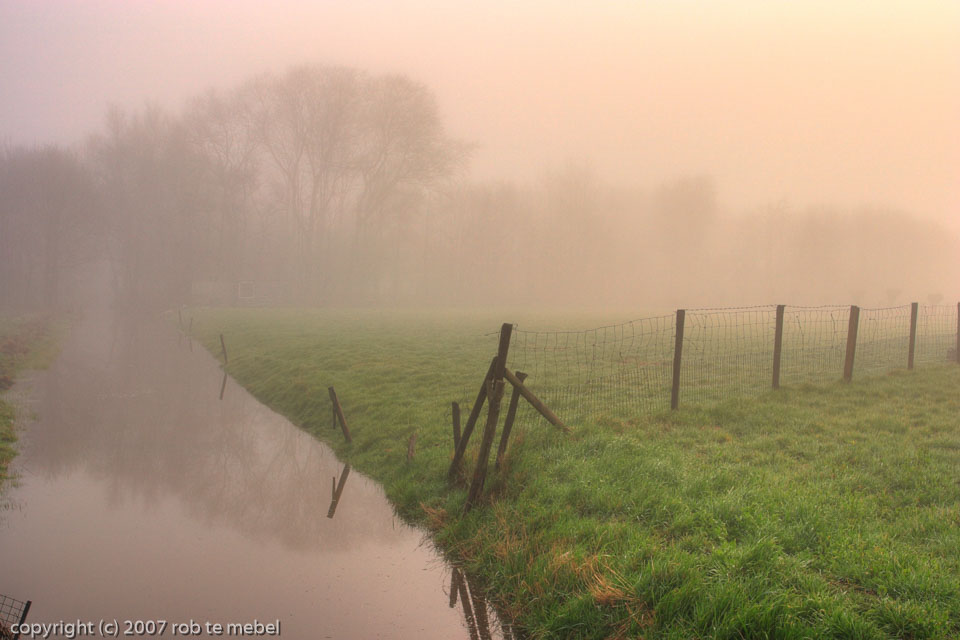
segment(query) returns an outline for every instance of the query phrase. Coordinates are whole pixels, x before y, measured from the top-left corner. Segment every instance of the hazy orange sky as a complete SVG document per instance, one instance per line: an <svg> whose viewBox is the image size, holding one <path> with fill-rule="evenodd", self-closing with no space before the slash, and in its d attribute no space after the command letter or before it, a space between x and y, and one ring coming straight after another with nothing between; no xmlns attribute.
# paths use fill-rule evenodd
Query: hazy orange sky
<svg viewBox="0 0 960 640"><path fill-rule="evenodd" d="M75 142L99 126L108 103L135 108L151 101L173 108L208 86L228 87L255 73L307 62L344 64L376 71L401 71L431 86L451 134L480 144L472 166L475 177L534 180L546 170L573 162L589 164L603 180L649 187L684 174L705 173L716 177L722 203L738 210L784 201L797 207L820 203L889 205L937 218L960 230L956 215L960 201L960 4L957 0L896 2L747 1L467 2L368 0L299 2L242 0L53 2L0 0L0 140L14 143Z"/></svg>

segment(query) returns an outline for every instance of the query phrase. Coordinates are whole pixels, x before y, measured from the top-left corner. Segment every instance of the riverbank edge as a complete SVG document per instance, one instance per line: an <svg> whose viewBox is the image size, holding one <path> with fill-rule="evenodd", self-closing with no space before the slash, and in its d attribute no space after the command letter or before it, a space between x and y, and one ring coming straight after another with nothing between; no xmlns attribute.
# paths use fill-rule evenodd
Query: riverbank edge
<svg viewBox="0 0 960 640"><path fill-rule="evenodd" d="M59 354L61 344L68 327L68 320L42 315L30 315L0 319L0 494L8 483L15 478L8 475L10 465L17 455L18 430L17 425L18 411L16 405L8 396L9 386L26 371L47 369Z"/></svg>
<svg viewBox="0 0 960 640"><path fill-rule="evenodd" d="M318 396L306 402L300 394L311 387L293 370L282 374L259 371L248 362L239 368L229 363L225 369L255 397L331 447L340 459L380 482L399 516L428 529L438 548L485 583L490 599L531 637L688 637L694 629L660 625L669 619L664 600L637 598L631 576L618 572L614 543L592 540L592 533L573 517L566 546L539 550L517 535L524 527L553 526L564 517L546 512L525 514L517 511L511 500L515 484L528 480L520 466L488 479L488 495L479 508L462 516L466 490L464 484L448 485L435 456L427 474L417 472L419 462L411 464L401 443L388 449L388 464L367 464L359 459L384 442L375 435L358 435L358 429L353 429L354 443L345 443L338 432L330 429L329 401ZM845 385L804 388L717 407L647 415L625 428L669 430L691 428L715 430L721 443L732 438L721 426L737 420L794 419L788 412L806 404L838 401L838 410L853 414L863 403L851 394L866 392L865 402L872 402L884 395L883 385L916 386L916 391L942 395L943 389L930 387L938 373L897 371L886 377ZM849 631L866 621L874 629L916 624L927 613L892 605L889 619L862 618L858 600L879 598L878 594L857 585L823 576L829 591L822 594L821 604L834 606L800 614ZM649 548L636 552L639 560L647 563L663 596L684 595L684 576L697 573L684 566L655 569ZM202 328L201 343L215 358L225 358L219 331L230 331L230 323ZM784 615L783 610L762 611L763 603L747 599L739 603L744 609L739 623ZM776 555L779 542L761 540L736 561L755 561L754 553ZM957 386L956 370L943 367L948 392ZM941 631L952 624L937 616L932 637L948 637ZM895 633L874 633L864 627L867 635L850 637L904 637ZM238 342L234 333L228 333L227 348L250 346ZM271 398L265 390L283 387L290 394ZM588 444L576 433L571 440L577 448ZM700 614L680 609L681 619ZM412 479L422 485L412 490L405 481ZM577 591L563 591L573 580L577 583ZM956 608L955 600L943 604L948 611ZM554 585L544 578L551 574L559 578ZM839 601L853 598L850 610ZM737 604L719 602L718 606L732 606L736 613ZM780 623L770 618L768 624L776 629ZM625 425L607 425L603 428L623 429ZM614 522L614 529L631 524ZM548 608L553 619L544 623ZM789 574L794 567L779 567ZM374 420L357 420L370 426Z"/></svg>

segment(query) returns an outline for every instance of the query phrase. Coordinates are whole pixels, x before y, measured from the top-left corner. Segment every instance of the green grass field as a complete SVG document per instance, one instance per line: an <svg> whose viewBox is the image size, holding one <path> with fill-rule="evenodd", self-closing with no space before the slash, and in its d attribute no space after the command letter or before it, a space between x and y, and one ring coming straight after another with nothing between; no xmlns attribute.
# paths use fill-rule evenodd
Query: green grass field
<svg viewBox="0 0 960 640"><path fill-rule="evenodd" d="M58 350L58 338L64 327L45 318L33 317L17 317L15 318L0 318L0 489L8 477L8 465L16 454L15 408L3 398L3 393L12 386L18 373L25 369L43 369L51 363Z"/></svg>
<svg viewBox="0 0 960 640"><path fill-rule="evenodd" d="M485 582L490 595L530 638L958 638L960 628L960 366L944 362L842 383L806 384L669 412L610 413L600 400L580 413L566 436L528 410L521 413L503 469L488 476L483 506L462 517L466 487L448 485L445 478L452 453L450 401L475 393L492 356L501 317L443 314L205 309L193 311L193 332L213 354L220 354L219 333L224 333L229 357L228 371L258 398L332 446L340 457L381 482L400 514L429 528L442 549ZM328 386L335 385L355 439L348 445L331 426ZM527 325L588 327L593 318L508 318ZM407 439L418 434L416 459L407 462ZM471 469L480 435L474 434L466 466Z"/></svg>

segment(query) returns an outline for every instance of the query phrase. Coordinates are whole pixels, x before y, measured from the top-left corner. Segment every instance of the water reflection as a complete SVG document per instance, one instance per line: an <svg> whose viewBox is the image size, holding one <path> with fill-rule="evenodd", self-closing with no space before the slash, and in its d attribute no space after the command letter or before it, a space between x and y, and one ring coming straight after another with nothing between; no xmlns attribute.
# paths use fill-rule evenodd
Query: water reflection
<svg viewBox="0 0 960 640"><path fill-rule="evenodd" d="M495 615L488 608L488 604L475 580L454 566L451 572L451 579L449 591L449 608L455 608L459 599L461 609L471 640L490 640L494 638L502 638L506 640L513 640L513 635L509 625L499 623ZM490 623L493 615L496 627Z"/></svg>
<svg viewBox="0 0 960 640"><path fill-rule="evenodd" d="M350 471L350 466L345 464L338 483L336 476L333 477L332 496L330 505L327 514L327 518L332 519L334 516Z"/></svg>
<svg viewBox="0 0 960 640"><path fill-rule="evenodd" d="M443 593L451 571L421 533L398 520L378 485L338 461L329 449L261 404L224 375L215 359L164 325L99 319L79 326L53 368L34 377L22 391L32 399L27 411L39 417L24 434L22 453L16 464L22 475L19 486L8 488L0 518L0 562L6 586L31 596L38 620L131 616L196 617L198 606L212 618L272 620L285 614L284 636L355 638L378 637L509 637L465 578L457 589L462 611L450 611ZM326 485L333 477L332 496L327 504ZM317 408L327 410L329 399L322 397Z"/></svg>

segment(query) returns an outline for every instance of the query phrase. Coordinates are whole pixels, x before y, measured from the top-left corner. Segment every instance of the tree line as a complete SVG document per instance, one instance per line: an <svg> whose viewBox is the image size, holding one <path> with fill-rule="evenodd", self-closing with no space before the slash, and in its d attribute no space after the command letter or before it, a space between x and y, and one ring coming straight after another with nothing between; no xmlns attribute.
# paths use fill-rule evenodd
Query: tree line
<svg viewBox="0 0 960 640"><path fill-rule="evenodd" d="M107 281L114 304L150 310L188 303L260 303L330 306L377 304L526 304L620 306L641 310L662 305L850 300L857 295L894 302L898 292L939 291L957 281L956 242L933 225L919 223L902 213L866 210L856 215L826 209L795 211L775 207L736 217L720 210L712 179L688 176L645 191L605 185L588 167L574 164L549 172L537 184L479 182L468 177L471 146L447 133L430 89L402 75L369 73L342 67L304 66L279 74L261 75L228 90L205 92L174 113L153 106L133 111L113 109L80 149L9 147L0 148L0 307L16 310L76 305L91 277Z"/></svg>

